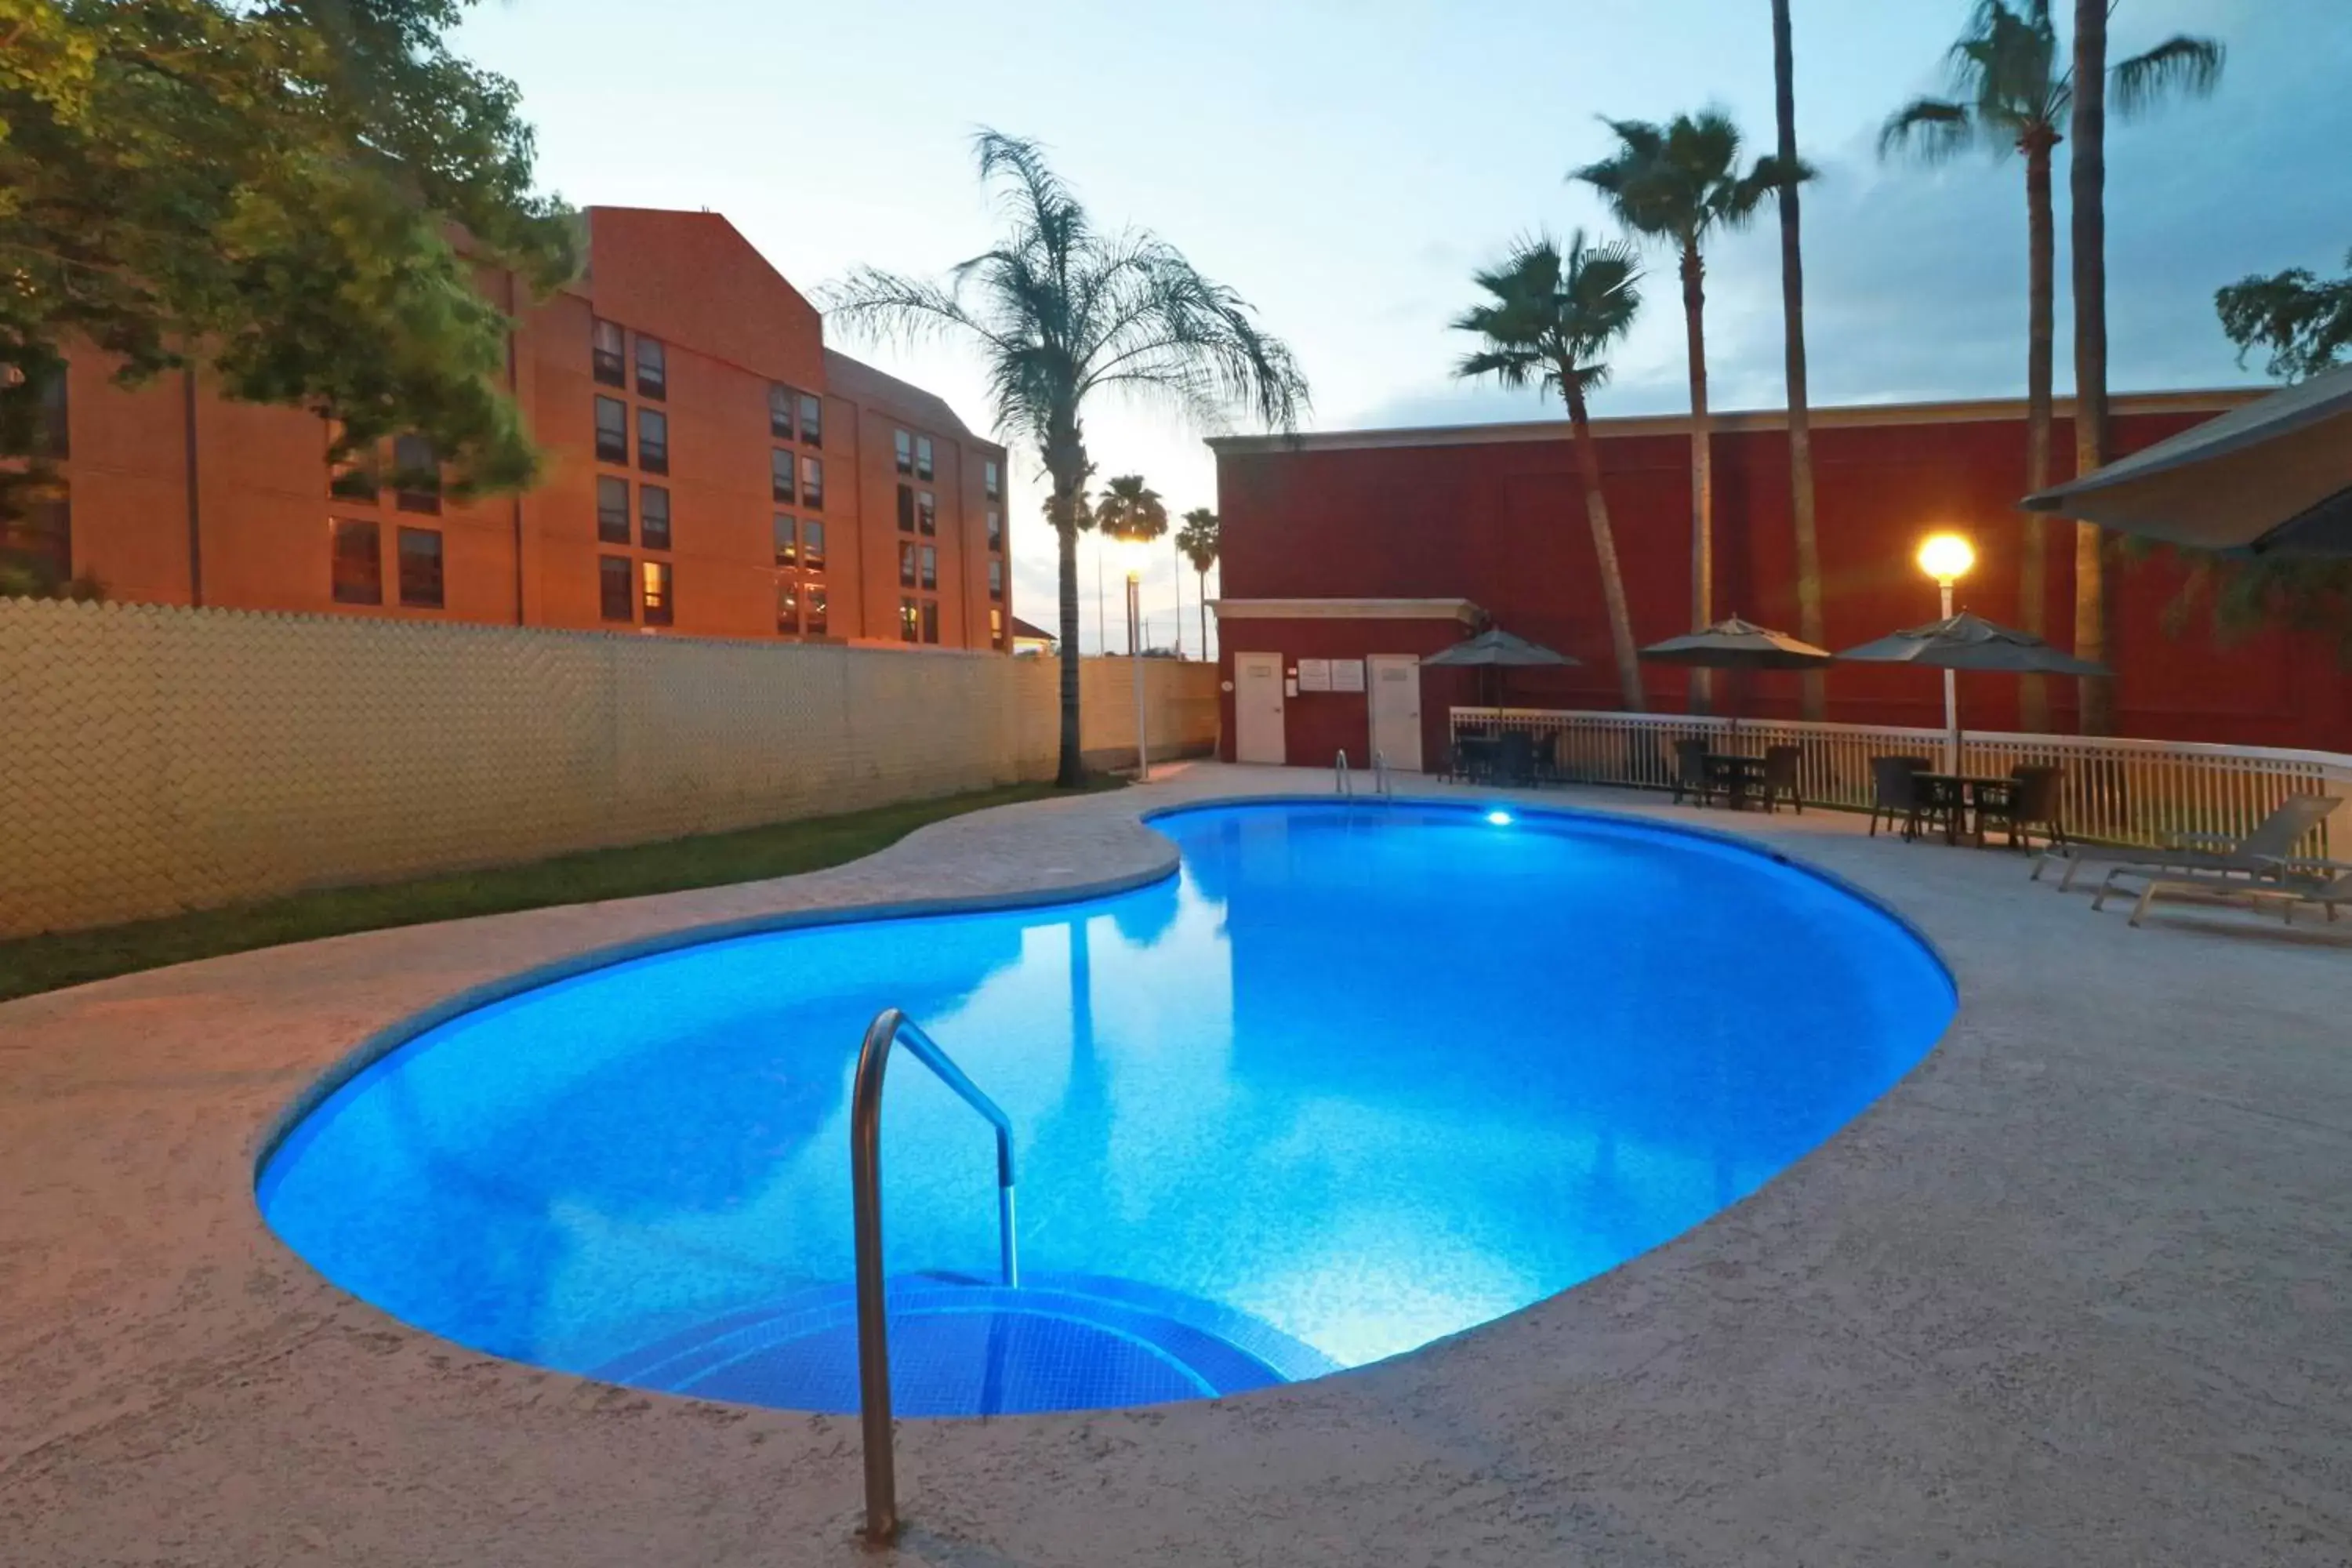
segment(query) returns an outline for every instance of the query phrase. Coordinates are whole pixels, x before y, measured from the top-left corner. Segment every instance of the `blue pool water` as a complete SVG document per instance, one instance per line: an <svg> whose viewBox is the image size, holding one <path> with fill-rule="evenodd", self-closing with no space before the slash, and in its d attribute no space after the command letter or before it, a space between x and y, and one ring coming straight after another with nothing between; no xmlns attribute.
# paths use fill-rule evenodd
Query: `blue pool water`
<svg viewBox="0 0 2352 1568"><path fill-rule="evenodd" d="M881 1007L902 1006L1011 1114L1019 1150L1023 1289L997 1288L993 1147L987 1127L910 1059L889 1075L882 1145L898 1401L902 1415L1095 1406L1232 1392L1386 1357L1528 1305L1656 1246L1749 1193L1838 1130L1922 1058L1955 1008L1949 977L1906 927L1818 877L1726 842L1602 817L1436 806L1271 804L1180 811L1154 822L1181 850L1179 876L1129 893L1055 907L803 927L678 948L560 980L439 1023L350 1080L296 1128L263 1170L258 1201L277 1233L333 1281L412 1324L482 1351L642 1385L803 1409L855 1409L847 1095L860 1035Z"/></svg>

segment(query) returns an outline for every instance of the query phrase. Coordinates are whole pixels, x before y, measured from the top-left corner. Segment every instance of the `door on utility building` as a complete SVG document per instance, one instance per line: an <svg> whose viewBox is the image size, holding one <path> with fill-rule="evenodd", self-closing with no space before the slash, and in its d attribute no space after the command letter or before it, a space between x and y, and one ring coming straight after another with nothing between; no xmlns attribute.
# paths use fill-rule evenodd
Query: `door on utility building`
<svg viewBox="0 0 2352 1568"><path fill-rule="evenodd" d="M1235 758L1238 763L1282 765L1286 762L1283 656L1278 653L1234 653Z"/></svg>
<svg viewBox="0 0 2352 1568"><path fill-rule="evenodd" d="M1422 772L1421 683L1418 655L1370 655L1367 660L1371 747L1391 771Z"/></svg>

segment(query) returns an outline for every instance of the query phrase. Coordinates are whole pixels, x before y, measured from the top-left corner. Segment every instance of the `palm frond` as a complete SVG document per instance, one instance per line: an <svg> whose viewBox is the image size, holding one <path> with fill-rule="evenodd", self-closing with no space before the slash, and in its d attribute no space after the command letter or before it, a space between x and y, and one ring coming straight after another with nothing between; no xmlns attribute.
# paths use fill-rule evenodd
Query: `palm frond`
<svg viewBox="0 0 2352 1568"><path fill-rule="evenodd" d="M1965 104L1948 100L1919 99L1895 112L1883 124L1878 140L1878 154L1883 160L1905 152L1925 163L1938 164L1979 143L1981 136L1979 121Z"/></svg>
<svg viewBox="0 0 2352 1568"><path fill-rule="evenodd" d="M2174 96L2205 97L2219 85L2226 59L2226 47L2216 39L2179 35L2143 53L2116 63L2110 71L2115 104L2120 118L2134 120Z"/></svg>
<svg viewBox="0 0 2352 1568"><path fill-rule="evenodd" d="M1473 279L1490 298L1455 319L1454 329L1478 334L1483 346L1457 361L1454 374L1459 379L1487 377L1510 389L1536 386L1568 399L1570 390L1595 387L1607 379L1602 355L1630 327L1640 307L1638 260L1630 247L1619 243L1592 244L1578 230L1564 246L1543 234L1519 239L1503 264L1476 271Z"/></svg>

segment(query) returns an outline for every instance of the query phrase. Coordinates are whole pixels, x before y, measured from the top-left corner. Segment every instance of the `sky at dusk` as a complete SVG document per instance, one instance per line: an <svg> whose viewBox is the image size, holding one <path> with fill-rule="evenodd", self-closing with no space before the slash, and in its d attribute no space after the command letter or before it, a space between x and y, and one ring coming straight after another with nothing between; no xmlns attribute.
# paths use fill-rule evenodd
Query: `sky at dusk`
<svg viewBox="0 0 2352 1568"><path fill-rule="evenodd" d="M1313 429L1551 418L1536 396L1455 384L1449 370L1467 342L1447 324L1474 297L1469 275L1529 229L1611 231L1598 202L1562 176L1609 150L1601 117L1654 119L1718 104L1766 151L1774 132L1767 0L1271 0L1117 5L1047 0L1010 7L914 0L781 5L747 0L501 0L475 13L460 47L520 83L545 184L574 204L709 208L724 214L795 284L813 293L858 262L933 275L989 244L992 221L971 171L970 135L981 124L1039 139L1102 224L1149 226L1243 295L1297 352L1314 392ZM1795 0L1800 144L1822 174L1804 195L1810 352L1816 405L2022 395L2025 318L2023 179L2018 161L1972 156L1935 171L1877 161L1876 129L1901 102L1940 88L1942 53L1965 23L1970 0ZM2352 242L2351 0L2121 0L2110 27L2118 58L2184 30L2219 37L2231 51L2220 91L2109 132L2110 384L2118 391L2251 382L2213 321L2212 290L2252 270L2338 268ZM1772 406L1782 397L1777 231L1769 217L1710 254L1709 363L1718 408ZM1088 418L1098 475L1142 471L1178 512L1215 502L1213 466L1199 437L1159 411L1108 406ZM1657 257L1640 320L1596 414L1671 413L1686 405L1671 260ZM1034 454L1013 455L1015 611L1051 623L1053 556ZM976 363L953 346L895 352L832 333L833 344L944 394L976 429L992 423ZM1172 558L1146 585L1154 643L1168 642L1177 584ZM2062 149L2059 388L2069 381ZM1087 647L1094 648L1093 545L1081 552ZM1196 647L1195 584L1184 574L1186 642Z"/></svg>

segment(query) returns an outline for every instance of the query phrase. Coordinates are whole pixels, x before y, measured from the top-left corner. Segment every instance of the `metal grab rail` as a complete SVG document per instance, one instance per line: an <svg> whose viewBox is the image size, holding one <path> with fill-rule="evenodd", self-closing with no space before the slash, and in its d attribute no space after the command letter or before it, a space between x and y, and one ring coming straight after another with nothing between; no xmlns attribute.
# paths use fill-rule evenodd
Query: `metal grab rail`
<svg viewBox="0 0 2352 1568"><path fill-rule="evenodd" d="M1335 768L1335 794L1350 798L1355 795L1347 752L1342 749L1337 754Z"/></svg>
<svg viewBox="0 0 2352 1568"><path fill-rule="evenodd" d="M1373 753L1373 759L1376 794L1384 800L1392 801L1393 797L1392 784L1383 752L1376 749Z"/></svg>
<svg viewBox="0 0 2352 1568"><path fill-rule="evenodd" d="M893 1540L898 1529L880 1193L879 1121L885 1074L894 1045L902 1039L916 1058L996 1130L1002 1268L1004 1286L1016 1288L1019 1282L1015 1233L1014 1168L1010 1119L931 1038L896 1007L879 1013L865 1035L854 1081L851 1114L851 1144L856 1293L862 1432L866 1500L866 1536L877 1543Z"/></svg>

